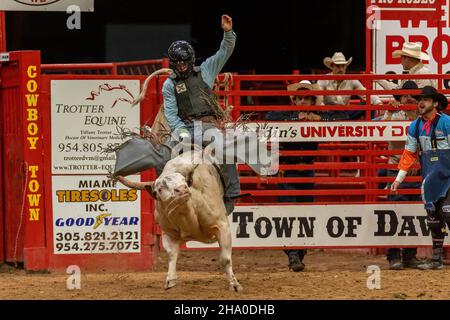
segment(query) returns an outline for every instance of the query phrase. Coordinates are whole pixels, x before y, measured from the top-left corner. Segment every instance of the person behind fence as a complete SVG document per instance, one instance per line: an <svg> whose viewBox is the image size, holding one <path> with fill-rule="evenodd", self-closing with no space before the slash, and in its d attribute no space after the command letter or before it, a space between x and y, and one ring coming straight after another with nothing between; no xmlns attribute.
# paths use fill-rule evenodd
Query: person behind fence
<svg viewBox="0 0 450 320"><path fill-rule="evenodd" d="M176 41L171 44L168 50L169 65L175 72L163 83L164 112L169 126L173 133L182 140L192 140L197 141L194 137L194 121L201 121L202 130L205 131L213 127L220 116L217 109L212 107L210 101L216 99L212 90L215 79L222 69L234 50L237 36L233 30L233 22L231 17L223 14L221 24L224 36L218 52L204 61L199 67L195 66L196 57L194 49L187 41ZM240 186L236 164L226 164L220 166L225 182L225 205L229 214L234 208L234 199L240 195Z"/></svg>
<svg viewBox="0 0 450 320"><path fill-rule="evenodd" d="M422 52L422 44L413 42L405 42L403 45L401 50L395 50L392 55L393 58L401 58L401 64L403 68L403 74L419 75L426 74L431 74L431 71L426 67L422 61L429 61L429 56L424 52ZM376 80L377 83L387 90L393 89L397 89L401 88L404 82L409 81L405 79L402 79L398 85L394 82L386 80ZM430 79L411 79L410 81L414 81L420 89L424 87L429 86L436 87L436 80Z"/></svg>
<svg viewBox="0 0 450 320"><path fill-rule="evenodd" d="M389 262L389 268L392 270L400 270L404 268L417 268L420 262L416 258L417 252L417 248L387 248L387 259ZM413 110L389 110L383 115L382 121L414 121L418 115L417 109ZM421 96L414 96L407 94L401 95L394 95L395 100L392 104L397 108L403 105L413 105L417 106ZM420 195L396 194L390 193L387 198L388 201L421 201ZM405 146L405 141L388 141L388 150L403 150ZM398 189L420 189L420 182L405 182L400 185ZM417 84L413 81L405 81L401 89L406 90L417 90L418 88ZM398 165L400 161L400 155L390 155L388 161L388 163L392 165ZM396 177L399 171L397 170L388 169L386 173L387 177ZM409 169L408 174L416 176L419 173L417 169Z"/></svg>
<svg viewBox="0 0 450 320"><path fill-rule="evenodd" d="M431 259L418 265L418 269L443 269L443 245L446 233L446 225L450 227L450 117L442 112L447 108L448 102L446 97L431 86L427 86L422 89L418 107L419 117L409 125L406 145L398 166L399 172L391 186L391 191L396 192L405 178L409 170L420 156L420 160L423 180L422 185L422 197L427 215L427 224L432 236L433 253Z"/></svg>
<svg viewBox="0 0 450 320"><path fill-rule="evenodd" d="M333 71L327 75L342 75L346 74L347 67L352 63L352 56L347 60L342 52L337 52L331 57L325 57L323 60L324 65ZM366 90L359 80L319 80L317 83L322 90ZM330 113L331 118L325 120L357 120L363 118L366 111L354 110L352 111L342 111ZM324 95L323 101L325 105L349 105L351 95ZM376 105L383 104L380 98L375 95L371 95L371 104ZM365 96L361 95L360 98L365 101ZM363 105L366 102L362 102Z"/></svg>
<svg viewBox="0 0 450 320"><path fill-rule="evenodd" d="M276 121L320 120L320 112L307 112L300 110L294 110L292 111L271 111L266 113L265 120ZM297 250L283 250L288 256L288 264L290 269L295 272L303 271L305 267L303 260L308 250L301 249ZM318 146L318 142L284 142L280 144L280 150L317 150ZM303 96L290 96L291 103L296 106L309 106L321 104L317 96L301 95ZM314 183L281 183L276 185L279 190L310 190L314 188ZM283 172L280 171L280 175L286 178L305 177L314 177L314 170L287 170ZM280 157L280 164L311 164L313 161L313 157L304 156L300 157ZM310 81L304 80L300 82L288 85L286 89L292 91L301 90L319 90L318 85L312 85ZM313 196L278 196L278 202L314 202Z"/></svg>

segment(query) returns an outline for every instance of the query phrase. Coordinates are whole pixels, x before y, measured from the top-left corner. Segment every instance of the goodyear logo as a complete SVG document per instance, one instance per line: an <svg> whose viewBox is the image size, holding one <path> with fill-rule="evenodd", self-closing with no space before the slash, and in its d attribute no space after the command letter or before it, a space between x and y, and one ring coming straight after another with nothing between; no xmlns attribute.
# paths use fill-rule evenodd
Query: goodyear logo
<svg viewBox="0 0 450 320"><path fill-rule="evenodd" d="M56 219L55 223L56 227L71 227L75 226L82 227L86 226L89 227L93 227L93 229L96 229L103 225L108 226L126 226L139 225L139 217L114 217L110 214L101 214L94 218L90 217L66 218L60 218Z"/></svg>

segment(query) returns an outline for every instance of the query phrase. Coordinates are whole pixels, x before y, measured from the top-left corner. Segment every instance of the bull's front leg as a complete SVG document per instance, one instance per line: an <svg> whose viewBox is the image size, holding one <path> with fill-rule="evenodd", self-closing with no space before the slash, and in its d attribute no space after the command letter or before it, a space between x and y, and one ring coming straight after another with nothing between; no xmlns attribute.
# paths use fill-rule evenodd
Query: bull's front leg
<svg viewBox="0 0 450 320"><path fill-rule="evenodd" d="M176 269L177 259L179 254L180 248L180 242L175 240L171 238L163 232L162 237L163 245L165 249L168 254L169 258L168 272L164 287L165 289L169 289L173 287L177 284L177 278Z"/></svg>
<svg viewBox="0 0 450 320"><path fill-rule="evenodd" d="M220 248L220 261L221 265L225 268L227 279L229 283L229 290L237 292L242 291L242 287L239 283L234 274L232 268L232 243L230 229L228 223L218 228L217 234L216 234Z"/></svg>

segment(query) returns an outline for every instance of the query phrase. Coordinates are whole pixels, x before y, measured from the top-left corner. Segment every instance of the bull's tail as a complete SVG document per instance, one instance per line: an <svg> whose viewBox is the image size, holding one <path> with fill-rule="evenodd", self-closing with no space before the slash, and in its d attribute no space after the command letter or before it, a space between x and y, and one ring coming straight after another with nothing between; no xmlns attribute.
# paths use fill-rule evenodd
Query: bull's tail
<svg viewBox="0 0 450 320"><path fill-rule="evenodd" d="M167 73L168 74L172 74L173 72L173 70L168 68L163 68L154 72L146 78L145 82L144 82L142 90L140 94L132 103L132 107L136 105L143 100L146 94L150 80L154 78L154 77L158 75Z"/></svg>

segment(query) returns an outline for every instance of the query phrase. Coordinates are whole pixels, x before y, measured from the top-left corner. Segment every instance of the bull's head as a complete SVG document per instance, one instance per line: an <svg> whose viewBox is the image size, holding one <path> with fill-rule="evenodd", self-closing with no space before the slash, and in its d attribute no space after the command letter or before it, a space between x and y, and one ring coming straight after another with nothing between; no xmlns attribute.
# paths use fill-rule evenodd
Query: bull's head
<svg viewBox="0 0 450 320"><path fill-rule="evenodd" d="M121 176L116 177L118 181L130 188L147 191L157 200L164 202L175 200L185 202L190 198L191 194L190 188L193 183L193 175L194 171L192 171L187 173L187 177L177 172L162 174L155 182L133 182Z"/></svg>
<svg viewBox="0 0 450 320"><path fill-rule="evenodd" d="M186 177L179 173L175 172L173 173L165 174L160 176L155 182L153 188L153 196L158 200L163 202L175 200L184 202L188 200L191 196L191 192L189 188L192 184L190 176Z"/></svg>

